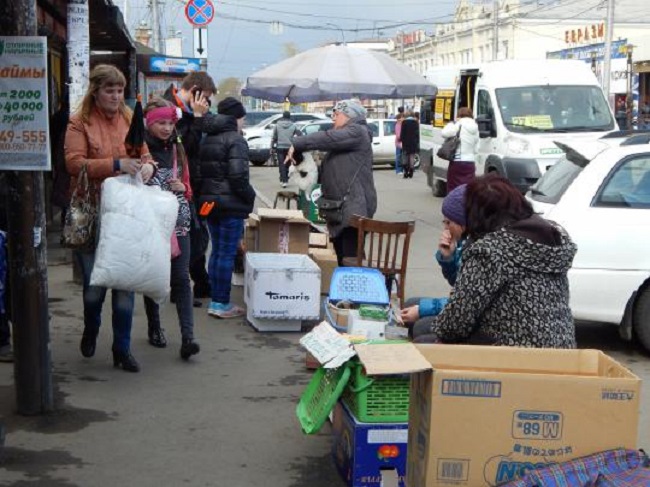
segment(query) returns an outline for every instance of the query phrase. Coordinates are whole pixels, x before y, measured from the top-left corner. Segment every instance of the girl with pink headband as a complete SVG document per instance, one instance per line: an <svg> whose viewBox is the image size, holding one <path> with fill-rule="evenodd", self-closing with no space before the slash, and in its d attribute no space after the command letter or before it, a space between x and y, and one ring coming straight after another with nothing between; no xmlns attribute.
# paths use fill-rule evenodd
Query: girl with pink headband
<svg viewBox="0 0 650 487"><path fill-rule="evenodd" d="M180 355L183 360L188 360L191 356L199 353L199 344L194 340L193 323L193 300L189 274L190 252L190 239L189 235L191 219L190 204L192 197L192 190L190 186L188 162L180 138L177 134L175 125L179 118L178 109L162 98L154 97L145 107L145 116L147 131L145 138L152 157L157 165L156 171L148 183L175 194L179 203L179 211L176 224L175 233L180 254L172 257L171 264L171 291L177 310L182 339ZM166 347L167 343L160 321L160 307L150 298L145 297L144 300L148 323L149 344L160 349Z"/></svg>

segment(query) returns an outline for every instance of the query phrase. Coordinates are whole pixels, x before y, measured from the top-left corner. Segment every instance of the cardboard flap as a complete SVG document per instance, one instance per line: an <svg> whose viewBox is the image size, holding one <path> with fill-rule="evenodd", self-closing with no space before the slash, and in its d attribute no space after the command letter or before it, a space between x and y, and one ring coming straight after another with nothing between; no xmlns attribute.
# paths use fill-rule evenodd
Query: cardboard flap
<svg viewBox="0 0 650 487"><path fill-rule="evenodd" d="M401 374L424 371L433 369L430 362L419 352L415 346L409 343L403 344L378 344L374 345L362 344L356 345L355 349L359 357L365 368L368 375L382 375Z"/></svg>
<svg viewBox="0 0 650 487"><path fill-rule="evenodd" d="M302 211L296 210L275 209L265 208L259 208L257 212L260 219L284 220L293 223L298 223L309 224L309 222L303 215Z"/></svg>

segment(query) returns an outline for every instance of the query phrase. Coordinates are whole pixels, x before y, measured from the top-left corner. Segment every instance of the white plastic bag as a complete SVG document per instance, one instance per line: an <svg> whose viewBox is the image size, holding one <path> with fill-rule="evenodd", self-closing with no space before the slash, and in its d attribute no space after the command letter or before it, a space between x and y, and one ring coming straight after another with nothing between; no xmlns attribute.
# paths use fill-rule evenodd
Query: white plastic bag
<svg viewBox="0 0 650 487"><path fill-rule="evenodd" d="M178 211L178 201L174 195L155 186L145 186L139 174L134 177L127 175L107 178L102 185L100 213L100 235L90 285L141 293L161 304L170 293L171 251L170 239L176 223Z"/></svg>

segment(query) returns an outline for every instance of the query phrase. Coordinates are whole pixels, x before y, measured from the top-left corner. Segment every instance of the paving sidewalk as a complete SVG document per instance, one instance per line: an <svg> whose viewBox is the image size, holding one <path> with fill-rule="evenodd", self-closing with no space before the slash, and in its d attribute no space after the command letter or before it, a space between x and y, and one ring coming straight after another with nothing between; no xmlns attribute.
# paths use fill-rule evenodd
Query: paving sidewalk
<svg viewBox="0 0 650 487"><path fill-rule="evenodd" d="M312 374L304 368L304 353L298 346L301 333L259 334L241 319L219 320L207 316L207 299L201 309L195 309L195 331L202 350L187 363L179 358L180 335L174 306L167 304L161 312L169 343L166 349L155 349L147 343L143 299L137 296L131 349L143 368L137 375L111 367L110 298L105 305L96 357L84 359L78 349L82 328L82 288L73 283L68 251L59 247L57 234L48 235L48 267L51 345L56 412L45 416L23 417L15 414L15 393L12 364L0 364L0 421L6 424L6 444L0 455L0 486L97 487L123 485L143 487L198 486L338 487L344 485L331 461L329 424L316 436L303 436L295 415L295 406ZM242 303L242 287L233 287L233 301Z"/></svg>

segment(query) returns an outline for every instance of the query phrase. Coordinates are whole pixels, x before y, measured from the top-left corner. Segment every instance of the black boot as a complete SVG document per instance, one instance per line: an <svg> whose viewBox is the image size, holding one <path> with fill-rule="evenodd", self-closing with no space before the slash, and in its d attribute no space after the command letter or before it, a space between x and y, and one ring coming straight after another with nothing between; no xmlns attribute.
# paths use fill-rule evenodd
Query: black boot
<svg viewBox="0 0 650 487"><path fill-rule="evenodd" d="M113 348L113 363L116 368L121 366L123 370L131 372L140 372L140 367L138 363L135 358L131 355L130 351L123 352L117 351Z"/></svg>
<svg viewBox="0 0 650 487"><path fill-rule="evenodd" d="M98 331L89 329L90 328L85 327L83 332L81 341L80 346L80 350L83 356L89 358L94 356L96 349L96 343Z"/></svg>
<svg viewBox="0 0 650 487"><path fill-rule="evenodd" d="M195 283L193 290L193 294L195 299L207 298L211 298L211 290L209 282L199 282L201 281Z"/></svg>
<svg viewBox="0 0 650 487"><path fill-rule="evenodd" d="M191 356L199 353L200 349L199 344L192 339L183 338L182 343L180 350L180 355L183 360L188 360Z"/></svg>
<svg viewBox="0 0 650 487"><path fill-rule="evenodd" d="M166 338L164 334L164 330L159 326L155 326L153 327L149 327L148 332L148 340L151 345L157 348L164 348L167 346L167 342Z"/></svg>

